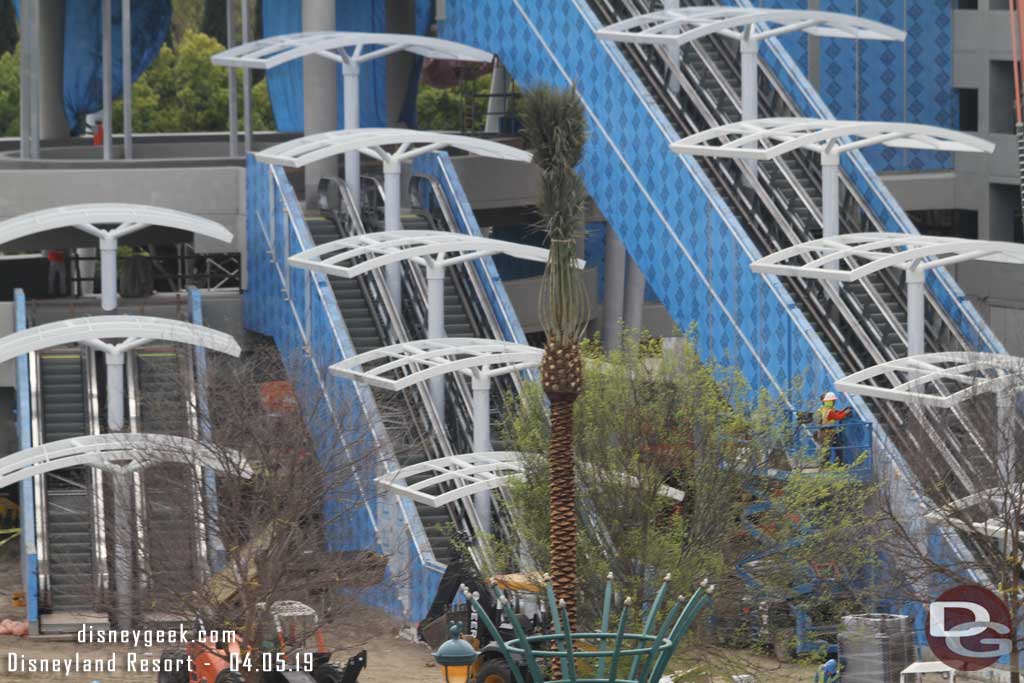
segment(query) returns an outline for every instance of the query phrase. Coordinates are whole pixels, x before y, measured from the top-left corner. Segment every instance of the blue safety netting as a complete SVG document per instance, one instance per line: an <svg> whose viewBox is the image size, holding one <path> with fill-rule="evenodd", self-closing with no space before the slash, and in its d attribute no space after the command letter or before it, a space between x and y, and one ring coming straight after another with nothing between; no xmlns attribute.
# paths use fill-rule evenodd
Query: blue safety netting
<svg viewBox="0 0 1024 683"><path fill-rule="evenodd" d="M72 135L81 133L85 115L102 109L102 0L76 0L65 4L63 78L63 93L65 113ZM172 11L172 0L131 0L132 77L133 83L152 64L168 35ZM121 65L121 3L112 2L112 30L113 98L120 98L123 89ZM20 12L20 1L14 0L15 10Z"/></svg>
<svg viewBox="0 0 1024 683"><path fill-rule="evenodd" d="M303 128L303 84L301 59L269 70L267 77L269 92L277 130L287 132L301 132ZM360 127L378 127L387 125L387 92L386 81L387 59L378 59L362 65L360 79ZM386 32L385 0L336 0L336 30L371 32ZM263 36L302 32L301 0L263 0ZM426 34L433 15L433 0L416 0L416 32ZM411 85L411 95L407 91L401 117L407 124L415 122L415 88ZM341 67L337 66L339 128L343 127L343 95ZM413 99L412 116L408 115L410 95Z"/></svg>

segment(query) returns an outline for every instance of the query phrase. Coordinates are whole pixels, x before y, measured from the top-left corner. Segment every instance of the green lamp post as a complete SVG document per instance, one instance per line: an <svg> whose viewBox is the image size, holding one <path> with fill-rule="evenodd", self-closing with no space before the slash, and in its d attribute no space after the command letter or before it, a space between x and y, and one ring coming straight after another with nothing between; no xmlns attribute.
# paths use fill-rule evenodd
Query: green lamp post
<svg viewBox="0 0 1024 683"><path fill-rule="evenodd" d="M441 644L433 656L442 669L444 683L469 683L471 669L478 656L478 654L469 642L460 638L461 624L453 624L449 629L450 639Z"/></svg>

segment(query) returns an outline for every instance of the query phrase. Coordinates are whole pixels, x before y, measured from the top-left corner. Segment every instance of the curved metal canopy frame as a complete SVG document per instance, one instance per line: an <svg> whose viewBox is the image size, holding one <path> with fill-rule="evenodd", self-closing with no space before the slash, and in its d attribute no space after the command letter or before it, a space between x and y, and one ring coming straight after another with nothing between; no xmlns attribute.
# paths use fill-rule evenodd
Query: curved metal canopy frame
<svg viewBox="0 0 1024 683"><path fill-rule="evenodd" d="M74 466L85 465L127 473L136 471L150 464L176 462L205 466L222 473L231 464L231 471L245 477L252 476L252 470L238 451L214 451L203 443L184 437L159 434L137 433L120 433L74 437L44 444L20 451L0 459L0 489L31 477Z"/></svg>
<svg viewBox="0 0 1024 683"><path fill-rule="evenodd" d="M702 131L670 144L670 149L678 154L758 160L769 160L798 149L806 149L825 155L837 155L874 145L934 151L990 153L996 148L993 143L976 136L935 126L909 123L870 121L866 122L793 117L756 119L726 124Z"/></svg>
<svg viewBox="0 0 1024 683"><path fill-rule="evenodd" d="M483 50L451 41L428 36L401 34L325 31L321 32L304 32L272 36L233 47L211 57L213 63L220 66L253 69L270 69L300 58L315 55L343 64L362 63L398 52L408 52L428 58L478 62L490 62L494 55Z"/></svg>
<svg viewBox="0 0 1024 683"><path fill-rule="evenodd" d="M856 16L826 11L728 7L693 7L689 8L666 9L632 17L609 25L595 32L599 38L623 42L679 46L709 35L718 34L737 40L759 41L787 33L800 31L820 37L871 40L904 41L906 32L882 23Z"/></svg>
<svg viewBox="0 0 1024 683"><path fill-rule="evenodd" d="M986 393L1002 396L1024 388L1024 359L1001 354L970 352L946 352L916 355L876 365L841 378L835 382L835 389L848 393L921 405L949 408Z"/></svg>
<svg viewBox="0 0 1024 683"><path fill-rule="evenodd" d="M847 282L852 282L889 267L920 272L972 260L1000 263L1024 264L1024 245L1015 243L899 233L868 232L848 234L814 240L794 245L756 260L750 266L755 272Z"/></svg>
<svg viewBox="0 0 1024 683"><path fill-rule="evenodd" d="M331 365L330 370L333 374L397 392L414 384L450 373L459 372L490 378L539 366L543 353L542 349L498 340L473 338L448 338L420 340L397 344L365 352Z"/></svg>
<svg viewBox="0 0 1024 683"><path fill-rule="evenodd" d="M326 132L307 136L275 145L255 154L258 161L294 168L299 168L320 160L351 152L358 152L387 163L399 163L421 155L447 148L455 148L474 155L513 161L528 162L532 161L532 154L505 144L469 136L395 128L361 128ZM385 147L397 147L392 151L387 151Z"/></svg>
<svg viewBox="0 0 1024 683"><path fill-rule="evenodd" d="M999 486L980 491L951 502L942 509L928 512L925 516L931 521L941 524L947 524L968 532L978 532L1000 540L1011 536L1012 532L1006 528L1007 511L1019 509L1021 499L1024 495L1024 483L1011 486ZM981 508L978 512L984 521L971 521L966 511L976 506ZM1017 531L1017 542L1024 542L1024 528ZM998 517L985 519L987 512L999 515Z"/></svg>
<svg viewBox="0 0 1024 683"><path fill-rule="evenodd" d="M405 467L378 478L378 485L422 504L436 508L484 492L503 488L511 478L523 473L522 454L514 451L498 451L463 454L429 460ZM681 502L685 494L680 490L663 484L659 489L660 495ZM418 479L415 484L407 483L412 478Z"/></svg>
<svg viewBox="0 0 1024 683"><path fill-rule="evenodd" d="M101 350L114 353L125 351L151 339L156 339L200 346L237 357L242 349L231 335L209 328L177 320L147 316L111 315L64 320L33 327L0 338L0 364L23 354L55 346L74 343L87 343ZM125 340L116 345L99 341L108 338L117 338Z"/></svg>
<svg viewBox="0 0 1024 683"><path fill-rule="evenodd" d="M407 260L429 267L442 268L480 258L501 254L537 262L547 262L548 249L478 236L429 230L404 230L393 232L379 232L360 234L326 243L292 256L288 260L291 265L342 277L352 278L377 268Z"/></svg>
<svg viewBox="0 0 1024 683"><path fill-rule="evenodd" d="M0 244L53 229L64 227L75 227L99 239L116 239L150 226L161 226L183 230L224 242L232 242L233 234L222 225L206 218L175 210L155 206L121 203L88 203L50 208L25 214L0 222ZM103 224L113 224L118 226L111 230L104 230L96 226Z"/></svg>

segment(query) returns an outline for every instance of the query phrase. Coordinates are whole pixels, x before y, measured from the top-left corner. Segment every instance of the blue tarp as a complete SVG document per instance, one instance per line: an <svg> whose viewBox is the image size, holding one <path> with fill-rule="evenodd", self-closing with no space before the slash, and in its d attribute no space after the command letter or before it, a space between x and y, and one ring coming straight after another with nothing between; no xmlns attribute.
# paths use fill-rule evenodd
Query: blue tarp
<svg viewBox="0 0 1024 683"><path fill-rule="evenodd" d="M277 130L285 132L303 132L303 85L301 60L297 60L268 71L268 87ZM378 127L387 125L387 112L386 59L378 59L362 65L360 80L360 127ZM336 0L337 30L369 32L386 32L385 0ZM302 32L301 0L263 0L263 36ZM433 15L433 0L416 0L416 32L422 35L428 31ZM409 125L415 125L415 98L418 79L414 80L407 93L400 118ZM338 89L338 128L343 128L343 91L340 65L337 69ZM419 67L420 60L416 60L415 69Z"/></svg>
<svg viewBox="0 0 1024 683"><path fill-rule="evenodd" d="M303 94L302 61L296 60L268 71L268 86L277 129L286 132L303 132ZM386 125L386 60L380 59L362 65L360 79L360 111L361 127L378 127ZM383 32L386 28L384 0L336 0L337 29L366 32ZM263 36L302 32L301 0L263 0ZM341 128L344 108L341 81L341 65L337 66L338 91L338 127Z"/></svg>
<svg viewBox="0 0 1024 683"><path fill-rule="evenodd" d="M65 113L72 134L80 133L85 114L102 110L102 63L101 0L75 0L65 4L65 14L63 76L63 93ZM132 46L132 76L133 82L152 64L168 35L172 11L171 0L131 0ZM123 87L121 73L121 4L115 1L112 5L113 30L112 35L113 95L115 99L121 96ZM20 10L20 0L14 1L16 11Z"/></svg>

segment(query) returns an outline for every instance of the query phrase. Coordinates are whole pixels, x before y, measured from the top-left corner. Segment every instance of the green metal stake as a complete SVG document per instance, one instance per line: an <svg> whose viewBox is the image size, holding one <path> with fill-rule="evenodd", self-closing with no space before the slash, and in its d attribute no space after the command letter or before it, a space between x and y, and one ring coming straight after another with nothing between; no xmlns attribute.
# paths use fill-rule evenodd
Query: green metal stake
<svg viewBox="0 0 1024 683"><path fill-rule="evenodd" d="M464 589L463 593L465 598L469 602L491 636L494 642L498 643L499 649L502 653L516 682L517 683L525 683L522 677L518 667L512 657L492 620L487 616L486 611L481 608L477 598L468 589Z"/></svg>
<svg viewBox="0 0 1024 683"><path fill-rule="evenodd" d="M556 635L562 635L562 628L560 622L558 606L553 590L553 584L549 573L544 575L546 594L549 605L549 613L552 618L553 627ZM563 656L560 660L562 667L564 671L566 663Z"/></svg>
<svg viewBox="0 0 1024 683"><path fill-rule="evenodd" d="M653 627L655 619L667 592L671 574L669 573L664 576L662 585L657 593L644 622L642 635L649 635L650 631ZM640 662L638 657L634 656L630 669L629 678L635 680L638 666Z"/></svg>
<svg viewBox="0 0 1024 683"><path fill-rule="evenodd" d="M575 668L575 659L572 641L572 633L565 601L563 598L559 604L560 612L560 616L564 622L564 640L566 656L563 658L567 662L568 670L568 678L564 679L567 683L575 683L577 679Z"/></svg>
<svg viewBox="0 0 1024 683"><path fill-rule="evenodd" d="M658 632L651 650L644 662L639 681L648 681L647 677L651 670L654 663L660 660L662 653L660 646L665 639L669 631L671 625L676 621L678 616L683 608L684 598L681 594L676 603L662 624Z"/></svg>
<svg viewBox="0 0 1024 683"><path fill-rule="evenodd" d="M521 624L512 611L509 601L502 597L499 604L503 607L507 620L511 623L518 642L522 646L524 659L526 660L530 675L534 682L538 683L542 682L544 678L537 664L535 655ZM507 650L505 643L500 643L498 648L504 651Z"/></svg>
<svg viewBox="0 0 1024 683"><path fill-rule="evenodd" d="M714 585L706 588L707 580L705 579L691 597L686 606L680 614L669 638L673 646L661 655L651 677L651 681L659 681L666 668L671 656L689 627L705 605L710 602L709 594L713 591Z"/></svg>
<svg viewBox="0 0 1024 683"><path fill-rule="evenodd" d="M614 648L611 659L608 683L616 683L620 654L622 647L622 641L632 600L627 597L624 601L623 609L620 616L620 620L614 644Z"/></svg>
<svg viewBox="0 0 1024 683"><path fill-rule="evenodd" d="M602 614L601 629L601 633L608 633L613 594L613 575L610 571L607 575ZM603 678L605 670L605 660L602 656L599 660L597 667L597 678ZM607 640L602 638L599 642L599 648L603 648L607 645Z"/></svg>

